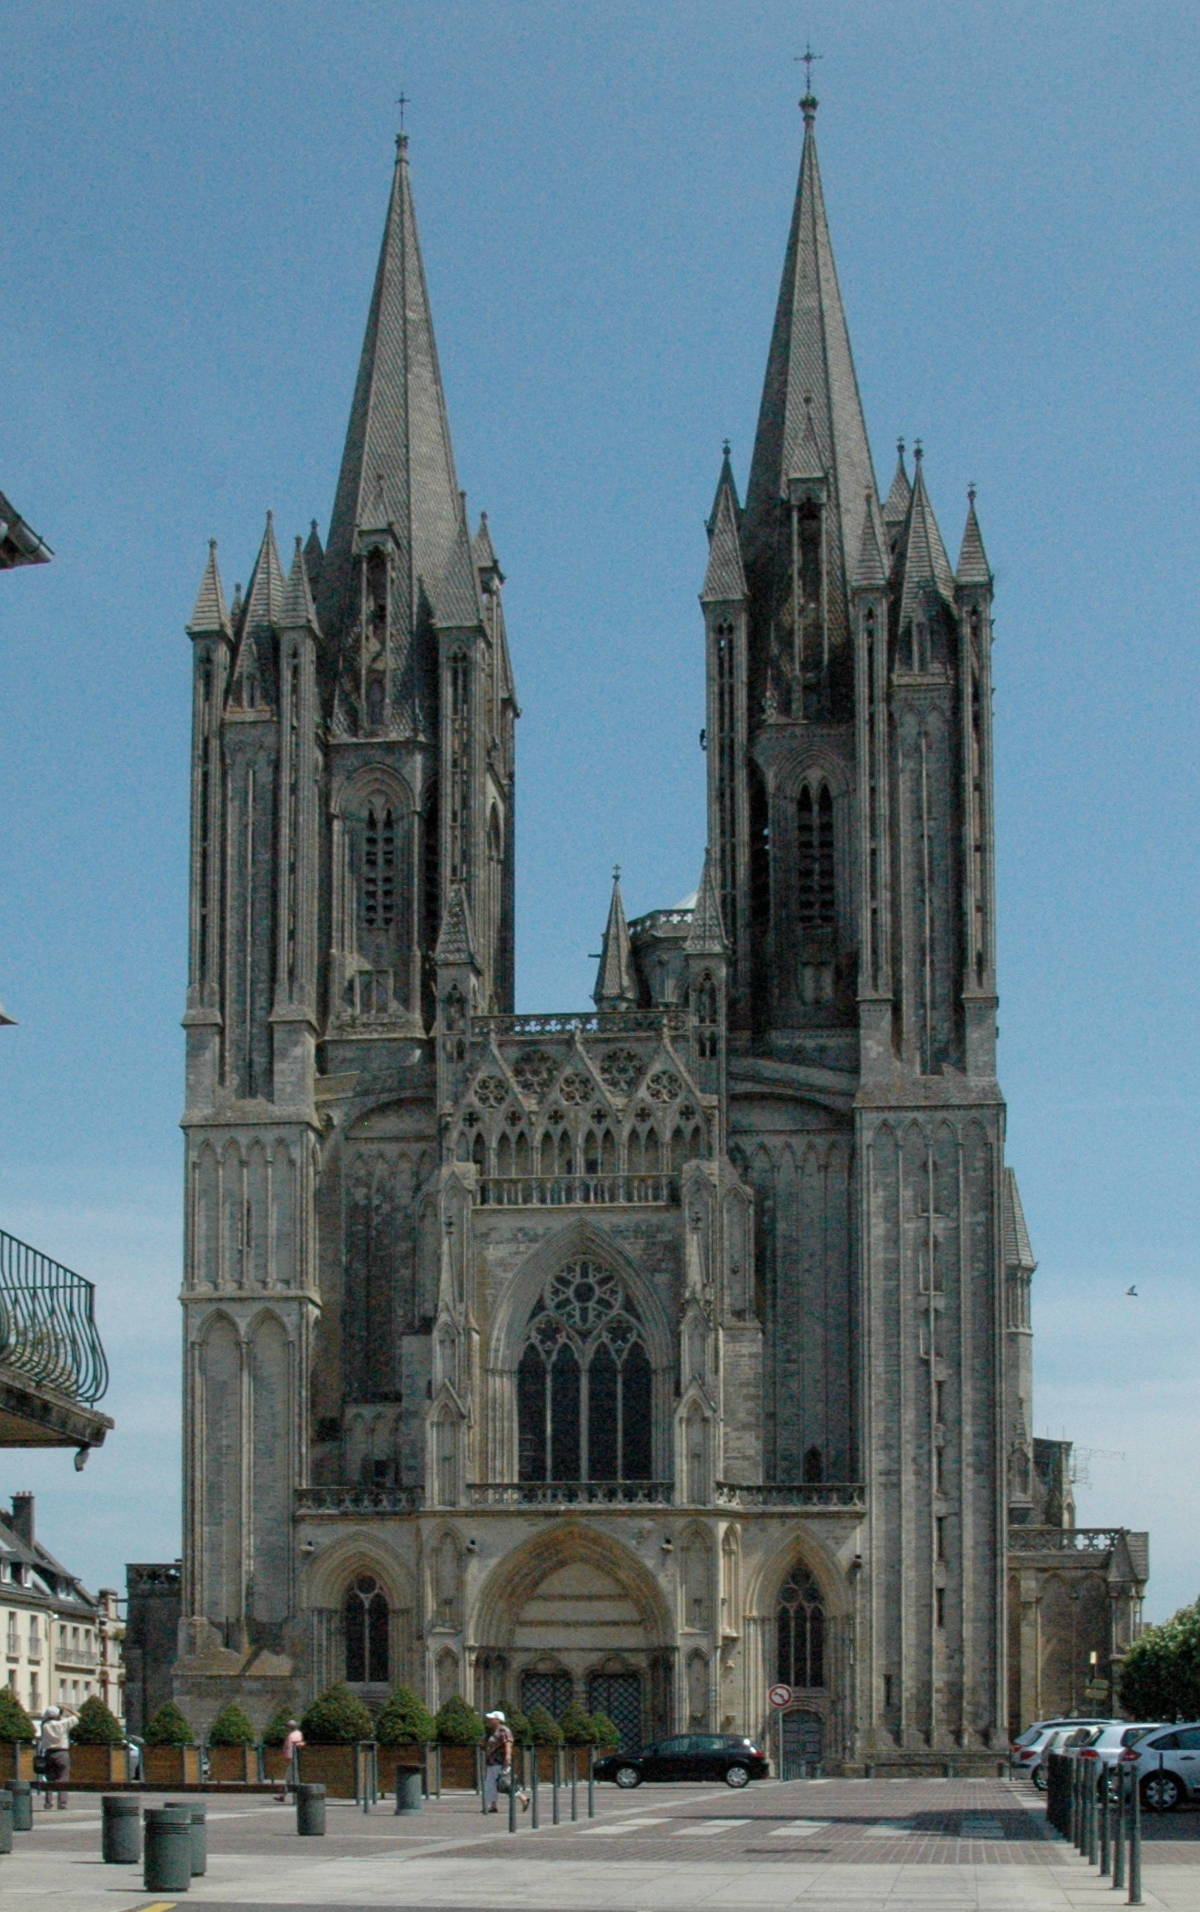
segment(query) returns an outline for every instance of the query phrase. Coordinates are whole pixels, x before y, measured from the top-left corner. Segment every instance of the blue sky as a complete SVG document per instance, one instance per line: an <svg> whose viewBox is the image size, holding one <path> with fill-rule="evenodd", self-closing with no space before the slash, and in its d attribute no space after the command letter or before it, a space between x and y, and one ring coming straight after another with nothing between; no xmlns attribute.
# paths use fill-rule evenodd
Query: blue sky
<svg viewBox="0 0 1200 1912"><path fill-rule="evenodd" d="M178 1552L178 1310L189 652L184 634L209 536L217 536L227 588L247 576L269 506L283 540L328 517L389 182L398 93L406 91L417 204L461 483L488 515L501 561L519 695L519 998L521 1007L584 1007L615 860L632 915L693 888L703 852L702 534L726 435L744 485L798 159L803 40L812 37L825 191L877 472L886 487L899 435L924 440L927 482L954 552L972 480L995 578L1002 1058L1010 1141L1036 1252L1037 1432L1074 1437L1086 1460L1080 1520L1151 1529L1151 1618L1200 1591L1193 1478L1200 1419L1195 1137L1197 888L1195 447L1197 436L1197 11L1183 4L664 4L664 0L340 0L340 4L39 4L6 42L0 134L7 211L0 237L6 384L0 484L57 555L0 585L0 995L20 1026L0 1034L0 1224L96 1280L118 1430L78 1477L67 1455L7 1456L1 1488L37 1490L43 1538L91 1583L123 1583L123 1564Z"/></svg>

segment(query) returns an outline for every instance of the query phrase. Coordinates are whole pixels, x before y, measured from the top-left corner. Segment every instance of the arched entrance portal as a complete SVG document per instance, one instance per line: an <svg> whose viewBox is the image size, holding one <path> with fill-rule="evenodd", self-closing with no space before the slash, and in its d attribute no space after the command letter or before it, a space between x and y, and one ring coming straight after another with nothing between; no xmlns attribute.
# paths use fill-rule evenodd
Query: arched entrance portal
<svg viewBox="0 0 1200 1912"><path fill-rule="evenodd" d="M479 1615L480 1646L476 1658L476 1704L539 1704L558 1717L572 1700L588 1711L609 1714L627 1747L670 1729L669 1616L663 1596L644 1566L622 1545L588 1529L566 1523L515 1551L496 1568L485 1588Z"/></svg>

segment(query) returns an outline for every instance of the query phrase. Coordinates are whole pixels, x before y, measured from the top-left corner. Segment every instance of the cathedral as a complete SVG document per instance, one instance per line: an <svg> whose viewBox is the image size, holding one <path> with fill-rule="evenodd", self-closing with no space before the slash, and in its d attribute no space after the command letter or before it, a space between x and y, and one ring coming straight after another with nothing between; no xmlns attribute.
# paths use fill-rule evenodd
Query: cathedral
<svg viewBox="0 0 1200 1912"><path fill-rule="evenodd" d="M782 1769L993 1771L1014 1717L1051 1698L1055 1600L1072 1615L1071 1665L1107 1674L1134 1624L1145 1562L1121 1531L1082 1541L1048 1443L1033 1442L1029 1244L1005 1140L995 1047L991 574L972 497L952 564L916 457L878 491L827 224L809 95L802 158L745 497L725 455L697 568L706 693L707 854L687 900L629 921L615 882L590 1010L514 1012L514 808L516 701L498 560L486 517L471 522L458 486L402 134L331 520L282 556L269 518L247 590L227 602L212 548L190 622L194 694L186 1115L184 1571L175 1694L198 1725L235 1694L258 1720L340 1679L373 1701L403 1681L428 1700L606 1711L630 1745L667 1733L766 1732L775 1692Z"/></svg>

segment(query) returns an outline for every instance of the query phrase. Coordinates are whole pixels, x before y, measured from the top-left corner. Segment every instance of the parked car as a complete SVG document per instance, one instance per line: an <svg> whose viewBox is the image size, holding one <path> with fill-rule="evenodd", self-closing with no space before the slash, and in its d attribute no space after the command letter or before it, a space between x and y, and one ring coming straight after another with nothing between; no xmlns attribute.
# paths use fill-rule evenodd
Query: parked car
<svg viewBox="0 0 1200 1912"><path fill-rule="evenodd" d="M733 1789L743 1787L751 1780L768 1776L768 1761L749 1738L728 1735L688 1734L665 1739L633 1753L614 1753L595 1761L594 1770L596 1778L610 1780L623 1789L635 1788L645 1780L656 1781L722 1780Z"/></svg>
<svg viewBox="0 0 1200 1912"><path fill-rule="evenodd" d="M1051 1728L1088 1726L1095 1727L1113 1723L1109 1718L1097 1716L1056 1716L1033 1722L1018 1735L1011 1743L1012 1750L1029 1744L1040 1734Z"/></svg>
<svg viewBox="0 0 1200 1912"><path fill-rule="evenodd" d="M1081 1749L1088 1743L1092 1734L1100 1729L1078 1725L1060 1727L1052 1730L1037 1742L1034 1761L1029 1768L1029 1776L1033 1785L1040 1791L1047 1791L1049 1768L1048 1762L1051 1754Z"/></svg>
<svg viewBox="0 0 1200 1912"><path fill-rule="evenodd" d="M1167 1728L1167 1722L1115 1722L1109 1725L1095 1729L1079 1749L1079 1757L1089 1763L1096 1763L1097 1792L1102 1792L1106 1782L1111 1782L1116 1766L1123 1753L1150 1733Z"/></svg>
<svg viewBox="0 0 1200 1912"><path fill-rule="evenodd" d="M1142 1802L1149 1810L1165 1812L1188 1800L1200 1797L1200 1722L1192 1721L1154 1730L1123 1751L1118 1760L1119 1766L1134 1771Z"/></svg>
<svg viewBox="0 0 1200 1912"><path fill-rule="evenodd" d="M1029 1777L1040 1790L1045 1790L1046 1779L1045 1756L1049 1750L1061 1750L1061 1744L1051 1745L1060 1735L1067 1739L1077 1733L1089 1733L1108 1721L1071 1719L1048 1721L1027 1729L1013 1744L1010 1753L1010 1776L1014 1778Z"/></svg>

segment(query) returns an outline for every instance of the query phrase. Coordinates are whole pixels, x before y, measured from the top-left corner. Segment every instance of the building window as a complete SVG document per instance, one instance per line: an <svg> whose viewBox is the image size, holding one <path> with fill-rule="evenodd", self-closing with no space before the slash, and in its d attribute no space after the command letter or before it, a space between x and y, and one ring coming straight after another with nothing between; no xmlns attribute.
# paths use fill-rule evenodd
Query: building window
<svg viewBox="0 0 1200 1912"><path fill-rule="evenodd" d="M825 1621L822 1595L810 1571L799 1564L792 1572L782 1590L777 1610L777 1680L795 1688L819 1688L825 1685L824 1653Z"/></svg>
<svg viewBox="0 0 1200 1912"><path fill-rule="evenodd" d="M651 1478L651 1370L638 1309L617 1275L596 1263L583 1259L562 1269L549 1280L530 1320L527 1344L518 1368L519 1478L531 1481L631 1481Z"/></svg>
<svg viewBox="0 0 1200 1912"><path fill-rule="evenodd" d="M390 928L395 921L396 899L396 826L392 808L371 806L368 811L365 824L362 897L363 923L367 929Z"/></svg>
<svg viewBox="0 0 1200 1912"><path fill-rule="evenodd" d="M798 913L801 926L814 929L831 929L835 922L835 890L833 804L828 786L822 781L815 789L806 785L799 796L797 819L798 839Z"/></svg>
<svg viewBox="0 0 1200 1912"><path fill-rule="evenodd" d="M560 1718L573 1698L573 1680L568 1672L541 1672L528 1670L522 1673L520 1688L522 1710L527 1716L534 1706L541 1706L555 1720Z"/></svg>
<svg viewBox="0 0 1200 1912"><path fill-rule="evenodd" d="M346 1680L355 1683L372 1683L387 1682L389 1675L388 1632L388 1608L386 1598L374 1577L362 1574L347 1592L344 1613L346 1661Z"/></svg>

